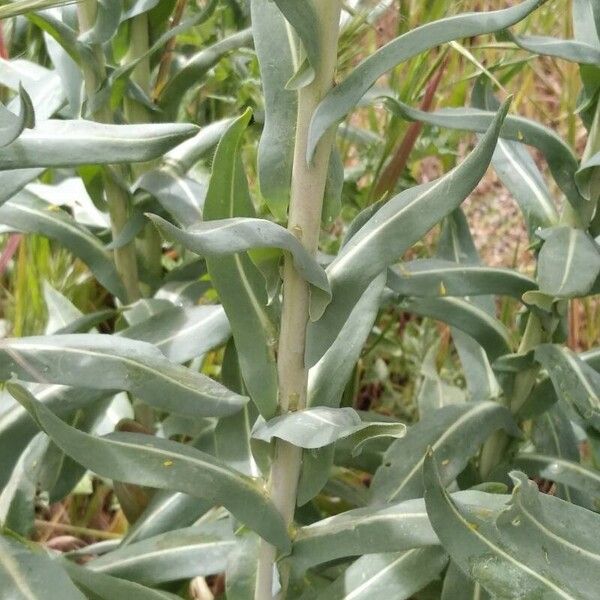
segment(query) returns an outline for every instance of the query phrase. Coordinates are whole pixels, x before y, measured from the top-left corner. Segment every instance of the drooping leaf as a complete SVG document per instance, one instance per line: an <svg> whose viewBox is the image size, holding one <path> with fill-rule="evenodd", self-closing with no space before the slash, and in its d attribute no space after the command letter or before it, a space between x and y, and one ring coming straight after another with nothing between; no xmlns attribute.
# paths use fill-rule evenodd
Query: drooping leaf
<svg viewBox="0 0 600 600"><path fill-rule="evenodd" d="M310 367L319 359L337 336L354 305L372 280L400 257L403 253L442 218L458 207L475 187L484 174L491 159L499 132L509 107L507 102L496 116L493 124L472 153L461 165L436 181L412 188L391 199L378 210L343 247L334 261L328 266L327 271L333 296L332 301L315 290L311 296L311 318L318 321L309 325L307 332L307 363Z"/></svg>
<svg viewBox="0 0 600 600"><path fill-rule="evenodd" d="M265 493L263 483L242 475L208 455L187 445L141 434L125 433L115 433L102 437L94 437L68 426L43 405L37 401L22 387L9 383L10 389L37 422L63 451L98 475L120 481L162 489L180 491L224 506L237 518L270 542L283 550L287 549L290 544L286 528L280 514Z"/></svg>
<svg viewBox="0 0 600 600"><path fill-rule="evenodd" d="M0 158L0 170L42 167L67 167L90 164L112 164L149 161L160 157L167 151L196 133L197 127L185 124L111 125L82 120L48 120L38 123L34 129L23 131L19 138L4 148Z"/></svg>
<svg viewBox="0 0 600 600"><path fill-rule="evenodd" d="M57 241L88 265L100 283L119 298L125 298L124 288L113 262L102 244L89 230L79 224L69 215L64 211L45 202L27 190L23 190L10 200L0 206L0 222L18 231L26 233L36 233Z"/></svg>
<svg viewBox="0 0 600 600"><path fill-rule="evenodd" d="M518 436L519 432L508 410L497 403L491 402L480 402L445 407L425 417L416 424L409 428L405 437L394 442L385 454L383 464L376 472L371 487L372 503L383 503L418 497L423 493L422 467L427 448L432 447L437 460L442 466L443 481L448 484L463 470L469 460L477 451L480 445L495 431L503 429L512 435Z"/></svg>
<svg viewBox="0 0 600 600"><path fill-rule="evenodd" d="M128 391L156 408L172 412L194 416L218 416L236 413L245 404L246 398L228 390L220 384L201 374L172 363L155 347L147 343L114 336L91 334L63 335L5 339L0 341L0 379L9 380L14 374L21 380L42 383L55 383L103 390Z"/></svg>
<svg viewBox="0 0 600 600"><path fill-rule="evenodd" d="M551 296L565 298L584 296L589 293L596 279L600 273L600 248L583 230L562 226L543 232L539 235L545 240L538 257L538 279L540 291Z"/></svg>
<svg viewBox="0 0 600 600"><path fill-rule="evenodd" d="M0 147L7 146L19 137L25 128L32 128L35 124L35 119L34 110L31 99L25 89L21 84L19 88L20 109L19 116L15 115L9 110L4 105L0 104Z"/></svg>
<svg viewBox="0 0 600 600"><path fill-rule="evenodd" d="M526 0L518 5L507 9L493 12L481 12L469 14L461 14L429 23L415 29L393 40L359 64L343 82L334 87L320 104L314 114L311 122L307 155L309 162L322 135L333 125L345 117L358 103L371 86L383 75L392 68L429 49L459 38L466 38L502 30L520 21L542 4L540 0Z"/></svg>

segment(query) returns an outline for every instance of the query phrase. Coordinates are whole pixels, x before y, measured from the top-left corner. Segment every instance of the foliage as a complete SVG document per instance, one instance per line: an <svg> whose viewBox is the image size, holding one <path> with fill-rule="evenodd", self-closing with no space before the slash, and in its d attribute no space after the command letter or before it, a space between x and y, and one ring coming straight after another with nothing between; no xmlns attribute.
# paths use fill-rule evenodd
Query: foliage
<svg viewBox="0 0 600 600"><path fill-rule="evenodd" d="M6 89L0 112L0 224L9 238L1 263L12 266L16 286L12 336L0 339L0 453L0 588L8 598L199 598L208 581L215 596L234 600L274 598L532 598L595 599L600 588L600 349L578 352L567 344L575 304L600 293L600 11L595 0L573 0L573 40L515 33L548 5L529 0L495 10L447 15L444 1L411 8L423 21L367 56L355 54L375 23L394 3L343 2L336 0L263 0L193 3L177 0L82 0L77 3L14 1L0 7L14 52L27 57L0 61L0 82ZM582 82L578 108L587 139L581 155L553 129L511 109L512 98L498 100L536 54L577 64ZM530 271L486 266L477 252L462 206L491 166L521 208L536 266ZM430 110L448 63L446 45L475 67L446 108ZM410 151L426 155L437 142L445 172L420 184L407 162ZM460 40L492 35L499 62L485 67ZM450 141L475 132L475 143L459 162ZM110 526L94 526L93 519L109 507L116 516ZM73 538L48 540L43 528L61 528ZM498 298L518 306L514 314L497 311ZM48 521L39 518L51 505L61 511ZM504 56L518 50L526 59L511 61ZM28 253L40 244L28 271Z"/></svg>

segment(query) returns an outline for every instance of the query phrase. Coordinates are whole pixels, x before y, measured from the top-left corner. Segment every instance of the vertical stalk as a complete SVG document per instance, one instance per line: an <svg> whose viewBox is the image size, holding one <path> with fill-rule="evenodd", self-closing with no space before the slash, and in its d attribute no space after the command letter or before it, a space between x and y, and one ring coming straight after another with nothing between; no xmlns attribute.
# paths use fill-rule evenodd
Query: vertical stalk
<svg viewBox="0 0 600 600"><path fill-rule="evenodd" d="M299 91L294 160L292 175L288 228L312 255L317 253L324 193L330 156L336 131L329 132L320 142L312 162L308 164L306 160L309 126L313 113L321 100L334 84L341 5L341 0L315 0L321 45L321 61L313 82ZM283 274L283 299L280 336L278 351L279 408L282 413L305 409L307 394L307 371L304 360L307 324L309 317L309 288L306 282L297 272L290 257L286 256ZM270 494L273 502L289 525L293 519L303 450L277 439L275 446L269 484ZM261 539L255 600L268 600L272 599L273 569L276 558L276 549ZM285 597L287 582L283 573L281 598Z"/></svg>
<svg viewBox="0 0 600 600"><path fill-rule="evenodd" d="M140 243L140 249L145 268L149 274L155 277L160 277L162 270L162 243L160 235L155 227L150 222L144 228ZM147 14L143 13L138 15L131 20L130 43L127 59L133 61L144 55L149 47L149 27ZM151 92L151 75L149 58L147 56L138 63L131 76L131 80L149 97ZM124 109L126 118L129 123L148 123L152 121L150 112L146 107L125 96ZM141 176L150 166L146 163L132 166L132 172L135 178Z"/></svg>
<svg viewBox="0 0 600 600"><path fill-rule="evenodd" d="M129 195L111 175L107 169L104 173L104 183L113 237L117 237L121 232L129 219L130 207ZM134 242L114 250L114 258L117 269L123 281L127 295L127 300L131 302L140 298L137 262ZM106 76L104 55L101 46L96 44L93 49L97 64L96 69L91 65L82 65L87 96L91 99ZM77 6L77 10L80 29L82 33L90 29L95 23L97 11L96 0L83 0ZM97 121L109 124L114 122L113 116L108 106L104 105L95 112L94 117ZM119 179L122 171L118 168Z"/></svg>

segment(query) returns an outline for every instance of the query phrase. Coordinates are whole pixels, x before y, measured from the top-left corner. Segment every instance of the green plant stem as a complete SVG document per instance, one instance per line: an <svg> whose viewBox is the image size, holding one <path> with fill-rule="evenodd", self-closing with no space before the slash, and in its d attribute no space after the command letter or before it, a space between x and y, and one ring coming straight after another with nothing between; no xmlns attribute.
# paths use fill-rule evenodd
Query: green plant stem
<svg viewBox="0 0 600 600"><path fill-rule="evenodd" d="M484 480L488 477L493 469L501 462L510 441L509 436L503 431L498 431L490 437L483 447L480 460L480 474ZM515 377L509 408L513 414L518 413L531 392L535 383L540 366L534 365L518 373ZM543 329L539 319L532 311L529 315L524 334L517 353L523 355L534 349L543 341Z"/></svg>
<svg viewBox="0 0 600 600"><path fill-rule="evenodd" d="M119 235L129 220L130 212L130 201L128 193L117 180L124 180L122 168L116 168L116 178L105 168L104 173L104 183L113 236L114 239ZM113 251L117 269L123 281L127 295L127 301L131 302L140 298L136 252L134 243L129 243ZM92 65L82 65L87 96L91 99L99 88L106 75L104 55L100 45L95 45L93 49L96 62L96 68ZM90 29L95 23L97 11L96 0L82 0L77 6L79 25L82 33ZM115 122L109 106L105 104L95 112L94 117L97 121L109 124Z"/></svg>
<svg viewBox="0 0 600 600"><path fill-rule="evenodd" d="M315 4L320 26L321 61L313 82L299 91L295 148L288 227L310 253L317 254L324 193L330 156L336 131L329 132L321 141L312 162L308 164L306 160L309 123L317 105L332 86L337 58L337 44L341 6L340 0L318 0ZM284 413L305 408L307 395L307 371L304 360L307 322L309 318L309 288L306 282L296 271L290 257L286 256L283 274L283 299L280 338L278 352L279 412ZM288 525L293 520L302 456L301 449L279 440L275 444L269 487L272 500ZM260 547L255 600L267 600L272 598L273 568L276 558L276 549L263 540ZM285 597L287 583L285 574L281 574L281 598Z"/></svg>
<svg viewBox="0 0 600 600"><path fill-rule="evenodd" d="M148 274L155 278L160 278L162 271L162 243L160 235L156 228L149 222L144 228L139 244L143 263ZM149 26L146 12L131 19L130 42L127 60L133 61L144 55L149 47ZM152 121L150 111L146 107L125 95L124 104L125 117L129 123L148 123ZM131 79L149 98L151 91L151 75L149 58L145 57L139 62L131 75ZM151 163L132 165L131 170L136 179L151 167Z"/></svg>

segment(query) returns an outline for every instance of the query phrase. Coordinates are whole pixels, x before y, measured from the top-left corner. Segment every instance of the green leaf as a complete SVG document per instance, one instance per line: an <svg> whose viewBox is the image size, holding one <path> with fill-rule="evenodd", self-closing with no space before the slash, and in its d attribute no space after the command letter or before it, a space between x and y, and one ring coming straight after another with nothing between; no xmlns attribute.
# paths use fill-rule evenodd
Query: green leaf
<svg viewBox="0 0 600 600"><path fill-rule="evenodd" d="M588 294L600 272L600 249L591 238L583 230L562 226L545 231L540 235L545 241L539 254L538 265L538 279L540 292L560 298L567 298L583 296Z"/></svg>
<svg viewBox="0 0 600 600"><path fill-rule="evenodd" d="M315 565L362 554L400 552L415 548L437 545L439 541L430 524L423 498L419 498L381 507L370 507L351 510L300 528L294 540L292 554L288 559L296 572L301 573ZM498 512L506 503L508 497L503 495L487 494L477 491L462 491L452 495L473 512L485 510L489 512Z"/></svg>
<svg viewBox="0 0 600 600"><path fill-rule="evenodd" d="M208 269L214 286L217 291L230 323L238 354L242 375L249 394L263 417L270 418L275 414L277 403L277 377L275 350L278 335L275 325L275 308L267 305L268 301L264 278L246 254L237 254L207 260ZM213 162L213 170L203 214L206 220L239 217L255 217L254 210L240 156L242 138L251 114L247 113L232 123L219 143Z"/></svg>
<svg viewBox="0 0 600 600"><path fill-rule="evenodd" d="M21 455L14 468L8 481L0 493L0 523L5 527L23 536L28 536L33 528L35 513L35 500L40 478L40 472L43 465L42 459L48 449L49 439L43 434L38 434L31 441Z"/></svg>
<svg viewBox="0 0 600 600"><path fill-rule="evenodd" d="M457 15L429 23L415 29L395 39L361 62L344 81L334 87L319 105L313 116L310 127L307 160L311 160L317 145L323 134L333 125L344 118L358 103L375 82L388 71L396 66L425 51L456 39L472 37L502 30L520 21L537 8L544 0L526 0L518 5L504 10Z"/></svg>
<svg viewBox="0 0 600 600"><path fill-rule="evenodd" d="M561 346L549 344L544 344L537 347L535 351L535 357L546 369L552 381L555 390L560 399L568 405L574 407L584 420L600 431L600 375L569 349Z"/></svg>
<svg viewBox="0 0 600 600"><path fill-rule="evenodd" d="M115 34L121 22L122 9L123 5L122 0L97 0L96 17L95 21L92 27L83 33L80 37L80 41L87 44L102 44L111 40Z"/></svg>
<svg viewBox="0 0 600 600"><path fill-rule="evenodd" d="M285 551L290 545L286 527L278 511L268 498L263 482L244 476L207 454L186 445L142 434L114 433L104 437L94 437L68 426L21 387L9 382L10 390L58 446L66 453L98 475L119 481L163 489L175 490L222 505L230 511L233 515L268 541Z"/></svg>
<svg viewBox="0 0 600 600"><path fill-rule="evenodd" d="M484 265L464 264L438 259L420 259L401 264L388 270L387 285L395 292L403 296L441 297L457 296L500 295L512 296L519 299L527 291L536 289L536 283L530 278L510 269L488 267Z"/></svg>
<svg viewBox="0 0 600 600"><path fill-rule="evenodd" d="M93 571L151 586L171 581L218 574L224 570L228 556L238 544L228 524L218 522L212 525L205 525L172 531L121 547L105 555L86 563L86 567Z"/></svg>
<svg viewBox="0 0 600 600"><path fill-rule="evenodd" d="M574 32L576 39L600 48L600 8L594 0L574 0L572 12Z"/></svg>
<svg viewBox="0 0 600 600"><path fill-rule="evenodd" d="M88 265L99 282L113 294L120 298L125 298L124 288L113 262L102 244L89 230L79 224L66 212L47 203L25 189L20 192L12 199L0 206L0 222L18 231L26 233L36 233L57 241Z"/></svg>
<svg viewBox="0 0 600 600"><path fill-rule="evenodd" d="M482 589L480 584L474 581L466 575L457 567L455 563L451 561L445 576L444 580L441 600L491 600L486 591Z"/></svg>
<svg viewBox="0 0 600 600"><path fill-rule="evenodd" d="M425 485L425 502L432 525L443 545L457 565L477 581L494 596L509 598L519 597L560 598L567 600L576 600L580 597L572 594L563 582L557 582L548 564L543 570L530 565L530 555L532 548L520 548L515 552L513 548L507 548L488 513L464 515L462 506L453 500L443 486L431 451L425 460L423 474ZM537 540L529 540L534 545Z"/></svg>
<svg viewBox="0 0 600 600"><path fill-rule="evenodd" d="M251 600L255 595L260 539L254 534L244 535L240 540L238 537L238 545L230 554L228 563L225 574L226 596L227 600Z"/></svg>
<svg viewBox="0 0 600 600"><path fill-rule="evenodd" d="M468 300L452 297L441 297L435 298L423 297L403 299L400 304L403 310L436 319L446 323L457 329L466 333L478 343L485 351L491 362L503 355L511 352L510 333L500 321Z"/></svg>
<svg viewBox="0 0 600 600"><path fill-rule="evenodd" d="M33 128L35 124L35 120L34 111L31 99L25 89L20 84L19 89L20 111L18 116L14 114L0 103L0 147L4 147L10 144L19 137L25 128Z"/></svg>
<svg viewBox="0 0 600 600"><path fill-rule="evenodd" d="M351 408L338 408L316 407L282 415L274 418L267 422L258 422L252 433L252 437L269 443L274 438L282 439L298 447L309 449L321 448L333 443L341 438L350 437L361 445L370 437L377 436L401 437L406 431L406 426L401 423L382 423L362 422L357 412Z"/></svg>
<svg viewBox="0 0 600 600"><path fill-rule="evenodd" d="M554 130L520 116L509 115L505 120L500 133L500 138L522 143L535 147L542 153L556 182L575 209L586 206L587 202L580 193L575 180L575 174L579 168L579 162L572 150ZM494 112L471 108L450 108L432 112L426 112L407 106L396 99L387 103L398 115L408 119L448 128L483 133L491 123Z"/></svg>
<svg viewBox="0 0 600 600"><path fill-rule="evenodd" d="M333 408L338 406L346 385L362 352L365 343L372 329L378 314L385 285L386 277L382 272L370 285L354 307L336 339L317 363L309 369L308 380L308 405L312 407L317 406L327 406Z"/></svg>
<svg viewBox="0 0 600 600"><path fill-rule="evenodd" d="M375 554L363 556L346 569L335 581L317 596L317 600L365 600L375 598L394 598L394 600L407 600L438 576L445 566L448 560L446 553L441 547L432 547L409 550L400 554Z"/></svg>
<svg viewBox="0 0 600 600"><path fill-rule="evenodd" d="M539 55L548 56L581 64L585 64L596 65L600 64L600 48L579 40L565 40L547 36L519 36L510 34L510 32L503 32L501 37L510 40L522 49Z"/></svg>
<svg viewBox="0 0 600 600"><path fill-rule="evenodd" d="M483 442L495 431L502 429L514 436L520 435L509 411L499 404L492 402L478 402L461 405L448 406L428 415L416 424L409 428L405 437L394 442L385 454L383 463L376 472L371 485L372 503L383 503L418 497L423 494L423 482L421 474L426 450L431 446L441 467L443 480L447 485L462 471Z"/></svg>
<svg viewBox="0 0 600 600"><path fill-rule="evenodd" d="M312 366L321 357L337 336L358 298L374 278L396 260L440 220L461 204L484 175L493 153L498 135L509 106L508 101L496 116L493 124L472 153L456 168L436 181L418 186L401 193L384 204L343 247L339 254L327 269L333 296L332 302L328 304L328 298L314 291L311 297L311 319L318 322L309 324L307 332L307 365Z"/></svg>
<svg viewBox="0 0 600 600"><path fill-rule="evenodd" d="M67 167L91 164L112 164L149 161L160 157L167 151L198 132L196 126L185 124L111 125L82 120L47 120L37 124L34 129L23 131L19 138L4 148L0 158L0 170L4 170L41 167Z"/></svg>
<svg viewBox="0 0 600 600"><path fill-rule="evenodd" d="M127 598L127 600L175 600L177 597L165 592L144 587L138 584L99 573L65 560L61 562L61 566L65 569L71 579L86 595L90 600L115 600L119 598Z"/></svg>
<svg viewBox="0 0 600 600"><path fill-rule="evenodd" d="M517 455L513 463L515 467L523 470L532 476L536 476L568 486L585 493L590 497L595 510L600 510L600 473L576 462L552 456L528 453Z"/></svg>
<svg viewBox="0 0 600 600"><path fill-rule="evenodd" d="M593 196L594 192L592 187L594 179L594 175L600 168L600 151L583 162L575 175L575 179L581 194L585 198L589 201L596 200Z"/></svg>
<svg viewBox="0 0 600 600"><path fill-rule="evenodd" d="M20 544L4 536L0 536L0 589L7 600L46 600L50 597L60 598L66 600L85 600L85 596L78 591L61 567L46 555L40 552L33 553Z"/></svg>
<svg viewBox="0 0 600 600"><path fill-rule="evenodd" d="M5 19L22 15L29 12L49 9L50 8L63 6L71 3L73 0L12 0L11 2L3 4L0 8L0 19Z"/></svg>
<svg viewBox="0 0 600 600"><path fill-rule="evenodd" d="M220 384L201 374L172 363L155 347L147 343L115 336L91 334L72 334L68 335L47 336L6 339L0 341L0 379L7 380L16 375L20 380L44 383L53 383L98 389L130 392L152 406L166 411L193 416L220 416L235 413L245 404L246 398L230 391Z"/></svg>
<svg viewBox="0 0 600 600"><path fill-rule="evenodd" d="M323 269L292 233L283 227L266 219L248 218L241 217L207 221L182 230L156 215L148 214L150 218L167 239L180 243L188 249L203 257L220 257L256 249L263 249L267 248L287 251L292 255L295 268L304 279L327 295L330 291L327 275Z"/></svg>
<svg viewBox="0 0 600 600"><path fill-rule="evenodd" d="M295 71L288 29L284 18L275 3L268 0L252 0L251 4L253 33L258 61L259 61L264 100L264 124L258 148L258 166L260 190L271 212L277 220L284 221L287 216L287 208L289 204L296 124L297 93L284 87Z"/></svg>

